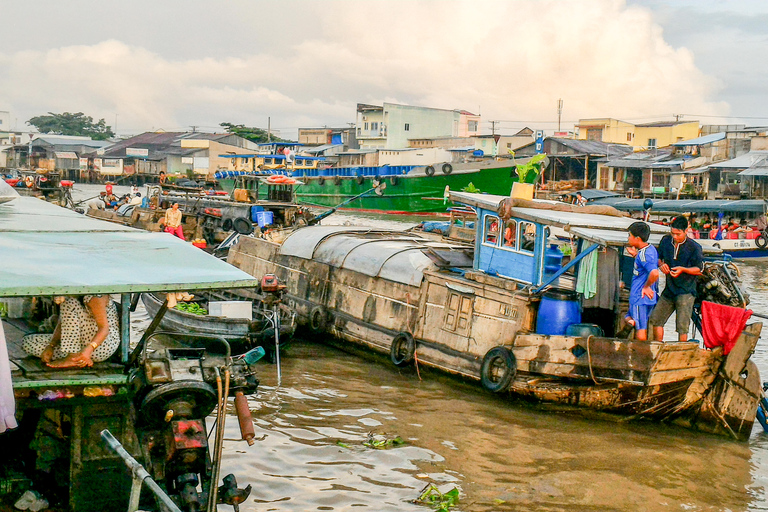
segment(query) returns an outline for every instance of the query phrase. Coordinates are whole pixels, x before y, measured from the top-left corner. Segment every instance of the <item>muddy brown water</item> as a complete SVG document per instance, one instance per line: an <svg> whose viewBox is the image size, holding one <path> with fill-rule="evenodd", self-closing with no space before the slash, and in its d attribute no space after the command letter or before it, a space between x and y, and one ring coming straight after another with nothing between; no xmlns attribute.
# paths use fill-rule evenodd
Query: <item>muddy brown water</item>
<svg viewBox="0 0 768 512"><path fill-rule="evenodd" d="M422 369L421 380L414 370L398 370L383 357L346 352L317 341L295 340L282 356L282 386L277 387L276 366L259 362L260 392L249 399L257 441L252 447L241 441L236 416L227 417L222 474L233 472L241 485L253 485L252 495L239 507L244 511L298 511L321 510L424 511L430 509L411 502L428 483L457 485L462 491L461 502L452 510L469 511L727 510L734 511L768 510L768 435L756 424L748 444L649 422L627 423L603 416L585 416L575 410L534 405L485 392L476 384ZM741 265L754 310L768 314L767 262L748 262ZM370 432L401 437L406 443L383 451L362 445ZM768 381L768 351L765 332L753 357L764 379ZM344 214L329 218L334 223L362 223L370 219ZM373 222L398 227L412 225L415 221L379 217ZM140 311L134 318L135 333L149 321Z"/></svg>

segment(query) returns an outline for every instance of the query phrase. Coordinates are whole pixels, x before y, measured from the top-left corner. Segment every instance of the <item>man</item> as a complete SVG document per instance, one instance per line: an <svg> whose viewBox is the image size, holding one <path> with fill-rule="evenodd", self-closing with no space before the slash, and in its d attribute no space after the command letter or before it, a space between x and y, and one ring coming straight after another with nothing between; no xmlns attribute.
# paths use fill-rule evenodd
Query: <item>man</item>
<svg viewBox="0 0 768 512"><path fill-rule="evenodd" d="M577 192L576 195L576 200L575 205L581 207L586 206L587 202L586 197L585 199L581 193L582 192Z"/></svg>
<svg viewBox="0 0 768 512"><path fill-rule="evenodd" d="M634 258L633 274L629 302L629 308L626 319L629 324L634 326L636 339L642 341L647 340L647 328L649 315L657 302L658 259L656 248L647 242L650 235L650 227L644 222L634 222L629 228L627 253Z"/></svg>
<svg viewBox="0 0 768 512"><path fill-rule="evenodd" d="M85 203L87 209L101 210L105 210L105 205L106 191L101 191L100 196L91 199Z"/></svg>
<svg viewBox="0 0 768 512"><path fill-rule="evenodd" d="M701 274L702 262L702 247L692 239L686 236L688 225L687 219L681 215L673 219L670 225L671 234L663 237L659 245L659 270L666 275L666 285L660 296L657 304L650 316L649 323L654 324L654 338L658 341L662 341L664 334L664 325L674 311L676 313L676 330L678 334L678 341L685 342L688 338L688 331L696 293L696 277Z"/></svg>
<svg viewBox="0 0 768 512"><path fill-rule="evenodd" d="M182 213L179 209L179 203L174 203L171 208L166 210L164 231L174 235L183 240L185 240L182 225Z"/></svg>
<svg viewBox="0 0 768 512"><path fill-rule="evenodd" d="M128 204L135 206L140 206L142 203L142 197L140 192L136 192L134 196L130 200Z"/></svg>

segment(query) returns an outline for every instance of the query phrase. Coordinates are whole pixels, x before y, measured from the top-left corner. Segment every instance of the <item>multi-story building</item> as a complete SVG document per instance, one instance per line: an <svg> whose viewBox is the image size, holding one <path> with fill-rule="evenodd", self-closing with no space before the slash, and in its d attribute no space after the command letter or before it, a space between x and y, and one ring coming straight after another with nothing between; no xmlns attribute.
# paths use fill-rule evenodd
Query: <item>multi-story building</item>
<svg viewBox="0 0 768 512"><path fill-rule="evenodd" d="M451 110L395 104L384 102L382 106L363 104L357 104L356 136L361 149L394 149L409 147L409 140L442 137L471 137L479 134L481 116L462 110Z"/></svg>
<svg viewBox="0 0 768 512"><path fill-rule="evenodd" d="M625 144L630 145L637 150L649 149L666 147L677 142L693 139L699 136L699 121L667 121L638 124L634 124L610 118L598 118L596 119L581 119L575 128L579 129L575 139L604 142L614 144Z"/></svg>

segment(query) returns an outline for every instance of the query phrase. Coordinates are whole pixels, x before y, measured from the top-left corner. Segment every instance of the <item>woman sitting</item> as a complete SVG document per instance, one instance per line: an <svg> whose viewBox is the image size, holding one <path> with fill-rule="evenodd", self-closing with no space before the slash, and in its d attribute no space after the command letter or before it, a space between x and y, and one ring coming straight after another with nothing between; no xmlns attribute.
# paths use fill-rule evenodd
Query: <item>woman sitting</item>
<svg viewBox="0 0 768 512"><path fill-rule="evenodd" d="M54 368L67 368L90 367L93 363L107 360L116 350L120 344L120 333L117 310L108 295L85 295L81 301L74 297L57 297L53 300L60 305L59 319L53 334L33 334L25 336L22 341L22 348L29 354L40 358L48 366Z"/></svg>

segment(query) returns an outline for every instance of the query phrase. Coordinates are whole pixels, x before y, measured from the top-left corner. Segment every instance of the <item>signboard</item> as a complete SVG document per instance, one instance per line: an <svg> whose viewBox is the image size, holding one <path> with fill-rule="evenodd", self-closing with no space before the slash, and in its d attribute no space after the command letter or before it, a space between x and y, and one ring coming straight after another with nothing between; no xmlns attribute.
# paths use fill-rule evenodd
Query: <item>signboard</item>
<svg viewBox="0 0 768 512"><path fill-rule="evenodd" d="M104 159L102 163L100 173L103 175L123 175L123 159Z"/></svg>
<svg viewBox="0 0 768 512"><path fill-rule="evenodd" d="M182 157L181 159L181 163L184 164L193 164L194 162L194 158L192 157Z"/></svg>
<svg viewBox="0 0 768 512"><path fill-rule="evenodd" d="M80 170L88 170L88 162L89 164L88 158L79 158L79 166Z"/></svg>
<svg viewBox="0 0 768 512"><path fill-rule="evenodd" d="M126 148L126 156L141 157L148 157L148 149L144 148Z"/></svg>
<svg viewBox="0 0 768 512"><path fill-rule="evenodd" d="M543 130L537 130L535 133L535 153L539 154L543 152L543 148L544 134Z"/></svg>
<svg viewBox="0 0 768 512"><path fill-rule="evenodd" d="M94 158L93 167L95 171L100 172L102 165L102 159L100 158Z"/></svg>

